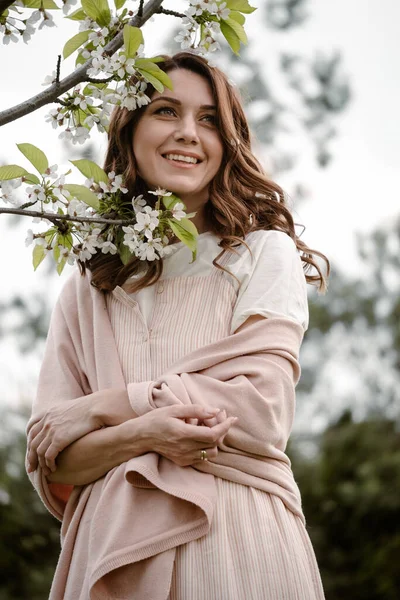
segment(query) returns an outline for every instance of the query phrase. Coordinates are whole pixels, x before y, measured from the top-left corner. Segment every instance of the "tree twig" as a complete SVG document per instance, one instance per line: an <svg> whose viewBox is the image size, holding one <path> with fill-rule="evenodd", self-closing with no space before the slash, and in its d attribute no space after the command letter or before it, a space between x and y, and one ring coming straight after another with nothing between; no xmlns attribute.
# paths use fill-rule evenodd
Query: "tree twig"
<svg viewBox="0 0 400 600"><path fill-rule="evenodd" d="M57 62L56 71L56 75L55 84L58 85L59 85L60 81L60 77L61 59L61 55L58 55Z"/></svg>
<svg viewBox="0 0 400 600"><path fill-rule="evenodd" d="M158 14L162 14L169 15L181 18L183 18L187 16L183 13L181 13L171 10L160 7L157 11L154 11Z"/></svg>
<svg viewBox="0 0 400 600"><path fill-rule="evenodd" d="M27 100L20 104L0 112L0 126L13 121L34 111L45 105L53 102L60 95L80 83L87 81L87 71L90 67L92 63L92 59L89 60L69 75L57 83L52 84L49 88ZM142 16L136 15L130 20L130 25L140 27L161 7L163 0L149 0L144 7ZM123 45L123 31L120 31L105 47L104 51L109 55L113 54Z"/></svg>
<svg viewBox="0 0 400 600"><path fill-rule="evenodd" d="M0 214L9 214L37 217L42 219L46 219L54 223L65 221L69 221L83 223L95 223L111 225L128 225L136 222L136 219L111 219L99 217L83 217L68 215L61 215L54 213L26 210L19 208L0 208Z"/></svg>

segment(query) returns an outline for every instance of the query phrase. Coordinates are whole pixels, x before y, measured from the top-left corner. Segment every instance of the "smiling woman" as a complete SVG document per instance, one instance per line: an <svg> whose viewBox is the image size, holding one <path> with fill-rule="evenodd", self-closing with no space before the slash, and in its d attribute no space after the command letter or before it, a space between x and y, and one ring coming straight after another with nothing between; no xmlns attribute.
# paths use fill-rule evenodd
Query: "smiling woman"
<svg viewBox="0 0 400 600"><path fill-rule="evenodd" d="M223 73L195 54L181 53L157 63L170 77L174 88L161 93L147 89L151 103L134 111L117 108L111 122L105 170L125 174L127 206L138 193L144 195L152 213L158 186L180 195L199 230L197 259L191 262L192 252L182 242L170 244L168 256L148 263L134 257L124 266L119 257L97 253L69 279L54 310L32 418L28 426L28 472L48 510L63 521L63 543L50 600L85 600L96 598L136 600L322 600L324 596L313 550L305 528L300 496L285 450L293 423L300 343L308 323L306 280L324 288L325 280L311 250L295 234L293 220L280 187L266 176L251 150L250 132L239 96Z"/></svg>
<svg viewBox="0 0 400 600"><path fill-rule="evenodd" d="M217 124L215 102L210 84L201 76L186 69L177 69L169 72L173 85L173 91L164 90L163 95L158 93L154 94L135 130L133 137L133 147L139 175L152 187L159 187L174 191L185 204L189 212L197 212L193 220L200 233L206 231L205 206L209 196L209 185L221 167L223 153L223 145Z"/></svg>

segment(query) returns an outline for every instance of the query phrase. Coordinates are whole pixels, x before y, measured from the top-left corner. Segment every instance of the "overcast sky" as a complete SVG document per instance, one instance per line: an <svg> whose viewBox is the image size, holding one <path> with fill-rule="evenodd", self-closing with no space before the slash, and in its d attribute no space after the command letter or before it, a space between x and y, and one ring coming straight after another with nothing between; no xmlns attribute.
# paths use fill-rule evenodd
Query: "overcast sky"
<svg viewBox="0 0 400 600"><path fill-rule="evenodd" d="M338 135L331 147L334 156L331 166L320 171L308 162L300 163L301 179L311 191L311 199L301 207L300 218L307 226L306 243L326 253L332 261L346 271L356 273L358 266L355 253L354 237L355 231L367 231L380 223L390 223L399 211L400 122L399 41L400 3L395 0L309 0L310 18L304 26L285 35L280 35L266 40L265 33L261 36L257 11L248 17L247 32L257 41L252 47L253 56L268 57L268 44L279 44L282 49L296 49L311 55L317 47L325 51L338 49L343 53L345 70L350 80L353 94L352 103L338 121ZM60 27L38 32L27 46L21 42L0 47L1 80L0 110L22 101L43 89L40 84L55 67L57 54L62 51L63 42L77 32L77 24L59 18ZM30 292L43 286L43 277L31 271L31 249L24 249L25 230L32 226L28 218L20 230L5 228L0 216L2 282L0 298L12 296L15 291ZM63 154L56 132L43 120L50 107L45 108L0 129L0 158L2 162L26 164L16 148L15 143L28 142L38 145L46 152L51 163L59 163ZM167 28L177 23L164 15L145 27L146 51L148 55L168 50L166 39ZM188 3L179 0L165 0L164 5L178 10ZM70 59L63 64L63 76L74 66ZM53 293L58 292L62 279L51 283ZM253 0L252 5L262 7L262 0ZM105 148L104 140L98 138L99 147ZM0 353L7 350L0 344ZM75 157L81 147L75 147Z"/></svg>

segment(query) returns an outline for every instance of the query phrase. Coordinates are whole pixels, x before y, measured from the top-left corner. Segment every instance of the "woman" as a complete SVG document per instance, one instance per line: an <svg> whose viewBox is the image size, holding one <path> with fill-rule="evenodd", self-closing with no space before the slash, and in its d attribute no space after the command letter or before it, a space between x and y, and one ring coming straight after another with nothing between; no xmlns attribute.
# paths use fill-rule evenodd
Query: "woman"
<svg viewBox="0 0 400 600"><path fill-rule="evenodd" d="M149 204L153 201L147 191L162 187L180 196L199 231L197 259L192 263L189 248L173 239L168 257L145 264L135 258L124 267L117 256L98 254L67 282L54 311L28 437L27 471L49 510L62 521L62 549L50 597L54 599L122 598L159 600L320 599L324 597L314 554L304 526L300 496L284 451L294 417L294 387L299 377L298 350L308 322L306 280L324 288L325 280L310 250L298 239L281 189L267 178L252 153L248 127L239 97L223 73L196 55L182 52L158 64L173 81L173 90L147 91L152 103L133 112L118 108L112 118L105 169L125 174L128 205L133 195L143 193ZM315 268L315 274L304 276L302 265Z"/></svg>

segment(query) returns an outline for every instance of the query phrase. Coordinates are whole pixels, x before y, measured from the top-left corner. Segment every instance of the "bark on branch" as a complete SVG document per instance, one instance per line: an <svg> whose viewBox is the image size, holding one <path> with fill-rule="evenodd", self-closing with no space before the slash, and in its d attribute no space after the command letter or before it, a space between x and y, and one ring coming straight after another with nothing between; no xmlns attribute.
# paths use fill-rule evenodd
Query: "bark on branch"
<svg viewBox="0 0 400 600"><path fill-rule="evenodd" d="M72 73L60 81L55 83L45 90L20 104L0 112L0 126L13 121L34 111L47 104L52 103L62 94L78 84L88 80L87 71L91 65L93 59L89 59L87 62L78 68ZM130 21L130 25L137 27L141 27L149 18L159 10L162 4L163 0L149 0L144 7L142 16L137 15ZM105 52L111 55L119 49L123 44L123 33L121 30L105 47Z"/></svg>
<svg viewBox="0 0 400 600"><path fill-rule="evenodd" d="M111 219L99 217L83 217L68 215L59 215L55 213L27 210L19 208L14 209L12 208L0 208L0 214L9 214L36 217L43 219L46 219L56 224L65 221L69 221L83 223L96 223L110 225L129 225L137 222L135 219Z"/></svg>

